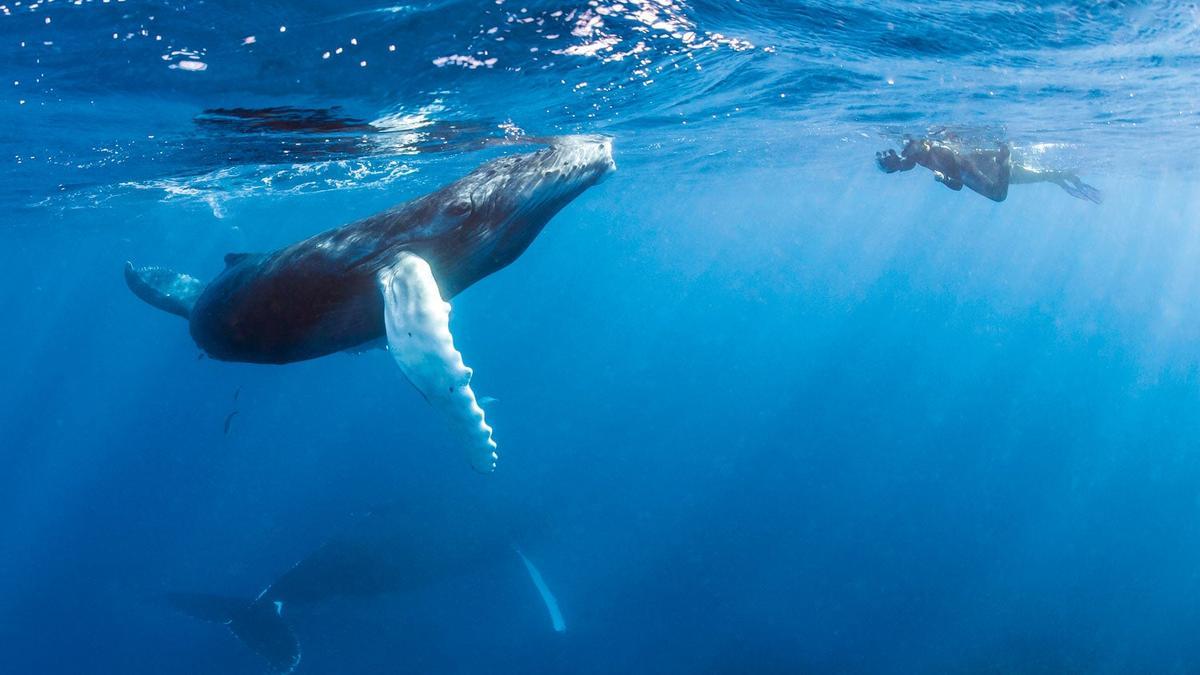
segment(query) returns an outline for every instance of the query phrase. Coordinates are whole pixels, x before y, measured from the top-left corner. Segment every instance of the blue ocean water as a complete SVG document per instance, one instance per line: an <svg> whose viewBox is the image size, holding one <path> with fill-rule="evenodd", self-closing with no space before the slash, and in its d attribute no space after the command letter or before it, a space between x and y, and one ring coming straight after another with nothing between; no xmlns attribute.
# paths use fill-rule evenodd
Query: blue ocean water
<svg viewBox="0 0 1200 675"><path fill-rule="evenodd" d="M765 2L634 0L382 3L5 1L0 6L0 209L0 354L0 673L267 673L267 664L218 626L173 611L166 594L186 590L251 599L304 556L381 505L472 520L477 497L512 528L559 603L567 629L558 634L514 552L397 592L283 610L305 650L297 673L1200 673L1200 240L1196 150L1200 145L1200 9L1183 2ZM273 367L203 359L182 321L142 304L123 283L123 261L169 266L211 280L229 251L267 251L426 193L530 138L579 132L611 135L618 172L568 205L516 262L454 298L451 324L502 454L495 475L472 473L449 431L382 350ZM1003 203L945 189L923 171L884 175L872 158L907 134L1004 142L1035 165L1073 169L1105 193L1101 206L1072 198L1052 184L1016 185ZM449 527L441 547L468 546Z"/></svg>

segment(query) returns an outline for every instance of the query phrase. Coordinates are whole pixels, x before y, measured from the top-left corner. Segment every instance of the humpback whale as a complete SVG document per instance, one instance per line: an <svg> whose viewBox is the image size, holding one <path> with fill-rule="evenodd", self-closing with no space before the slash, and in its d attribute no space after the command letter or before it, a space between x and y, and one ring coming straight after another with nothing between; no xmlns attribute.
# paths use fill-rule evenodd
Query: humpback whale
<svg viewBox="0 0 1200 675"><path fill-rule="evenodd" d="M551 218L575 198L615 169L610 138L602 136L568 136L543 139L548 146L534 152L503 156L483 164L464 177L433 192L358 221L319 234L270 253L228 253L223 271L207 285L195 277L160 267L124 266L127 285L138 297L154 307L187 319L193 340L209 357L229 361L281 364L357 349L386 338L388 350L408 380L451 422L476 471L493 472L497 460L496 445L470 385L472 371L466 367L449 330L450 299L484 277L512 263L527 248Z"/></svg>
<svg viewBox="0 0 1200 675"><path fill-rule="evenodd" d="M273 673L289 673L301 662L301 644L284 617L334 598L364 598L416 589L445 578L466 575L497 563L503 555L512 556L511 570L519 559L543 602L554 631L563 632L566 628L562 613L541 572L526 555L512 544L521 533L511 529L510 514L499 514L477 495L456 498L456 509L466 508L477 517L463 518L459 511L451 513L432 505L395 505L374 511L356 519L346 531L330 539L289 569L251 600L203 593L172 593L167 596L168 605L193 618L224 625L240 641L267 661Z"/></svg>

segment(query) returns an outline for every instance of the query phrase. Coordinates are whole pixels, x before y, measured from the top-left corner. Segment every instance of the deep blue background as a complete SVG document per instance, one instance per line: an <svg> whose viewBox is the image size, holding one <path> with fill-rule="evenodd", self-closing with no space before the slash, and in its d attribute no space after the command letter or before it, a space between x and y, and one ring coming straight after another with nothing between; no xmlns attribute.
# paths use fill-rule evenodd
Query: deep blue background
<svg viewBox="0 0 1200 675"><path fill-rule="evenodd" d="M518 558L505 549L477 572L404 593L287 611L305 649L299 673L1200 673L1200 278L1195 169L1198 30L1193 8L1179 3L727 3L663 4L656 18L609 13L601 33L578 35L551 11L587 11L582 3L427 2L362 13L324 3L118 2L12 8L1 20L0 150L0 673L264 673L262 662L223 631L170 611L167 591L204 591L250 597L368 508L409 502L471 517L460 495L480 492L513 524L562 605L569 630L555 635ZM502 458L495 476L475 475L439 420L382 351L277 367L201 361L182 321L141 304L123 285L122 263L159 264L211 279L228 251L265 251L424 193L502 150L471 151L507 121L533 135L597 130L614 135L619 172L566 208L517 262L455 298L452 328L495 428ZM883 176L870 158L899 134L948 125L1054 165L1078 167L1108 198L1096 207L1047 185L1015 186L1003 205L944 189L923 172ZM417 141L391 126L338 163L292 154L294 138L200 129L192 120L205 108L233 105L334 106L371 122L412 115ZM430 119L472 127L444 143L419 136ZM499 58L492 69L432 65L450 53ZM550 53L608 39L631 56ZM209 64L202 73L168 69L185 45ZM508 14L542 17L546 24L508 22ZM342 44L345 59L320 58Z"/></svg>
<svg viewBox="0 0 1200 675"><path fill-rule="evenodd" d="M198 360L181 321L143 306L122 287L119 263L128 257L213 275L225 250L268 247L408 195L378 195L369 203L331 196L250 202L216 222L203 208L157 207L136 214L117 237L82 216L55 232L18 232L2 255L9 326L1 346L13 365L0 407L8 458L4 474L3 645L8 672L260 672L259 662L220 630L168 612L159 594L179 588L251 595L362 509L397 497L452 502L456 490L485 489L538 523L536 540L523 543L559 596L570 630L555 636L515 558L499 551L494 568L420 592L294 613L308 672L474 672L767 672L1190 672L1196 668L1197 439L1197 274L1186 262L1198 244L1188 216L1196 204L1169 180L1111 182L1103 209L1070 199L1049 185L1021 188L1002 206L948 191L915 175L886 176L858 166L843 171L701 175L673 182L635 163L561 213L522 260L457 298L452 326L481 394L489 395L503 461L495 477L474 476L434 417L382 352L273 368ZM235 407L241 411L225 438L221 421Z"/></svg>

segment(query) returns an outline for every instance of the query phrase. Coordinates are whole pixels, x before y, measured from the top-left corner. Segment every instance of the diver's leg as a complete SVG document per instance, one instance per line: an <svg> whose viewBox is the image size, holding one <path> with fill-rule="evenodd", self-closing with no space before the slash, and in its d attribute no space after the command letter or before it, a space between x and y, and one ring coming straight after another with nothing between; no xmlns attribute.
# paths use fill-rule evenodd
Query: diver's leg
<svg viewBox="0 0 1200 675"><path fill-rule="evenodd" d="M1051 175L1059 172L1044 170L1039 170L1016 164L1012 164L1010 171L1010 184L1027 184L1041 182L1055 182L1056 179Z"/></svg>
<svg viewBox="0 0 1200 675"><path fill-rule="evenodd" d="M997 196L993 198L998 202L1002 201L1006 199L1008 190L1011 183L1011 171L1012 167L1010 146L1006 143L1002 143L996 159L998 163L998 170L995 185L995 193Z"/></svg>
<svg viewBox="0 0 1200 675"><path fill-rule="evenodd" d="M1096 188L1081 181L1073 171L1049 170L1039 170L1014 164L1010 181L1015 184L1026 184L1040 182L1054 183L1072 196L1099 204L1103 201L1102 193Z"/></svg>

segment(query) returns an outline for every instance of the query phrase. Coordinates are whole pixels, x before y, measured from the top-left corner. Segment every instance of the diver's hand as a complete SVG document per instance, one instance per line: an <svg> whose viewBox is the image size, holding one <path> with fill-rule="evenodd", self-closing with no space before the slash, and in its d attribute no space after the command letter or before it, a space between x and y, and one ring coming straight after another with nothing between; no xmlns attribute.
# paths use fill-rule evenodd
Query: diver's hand
<svg viewBox="0 0 1200 675"><path fill-rule="evenodd" d="M963 186L961 179L948 176L942 172L937 170L932 170L935 181L940 183L952 190L957 191L961 190Z"/></svg>
<svg viewBox="0 0 1200 675"><path fill-rule="evenodd" d="M892 173L903 169L903 162L901 157L897 155L893 149L888 150L876 153L875 157L878 168L887 173Z"/></svg>

